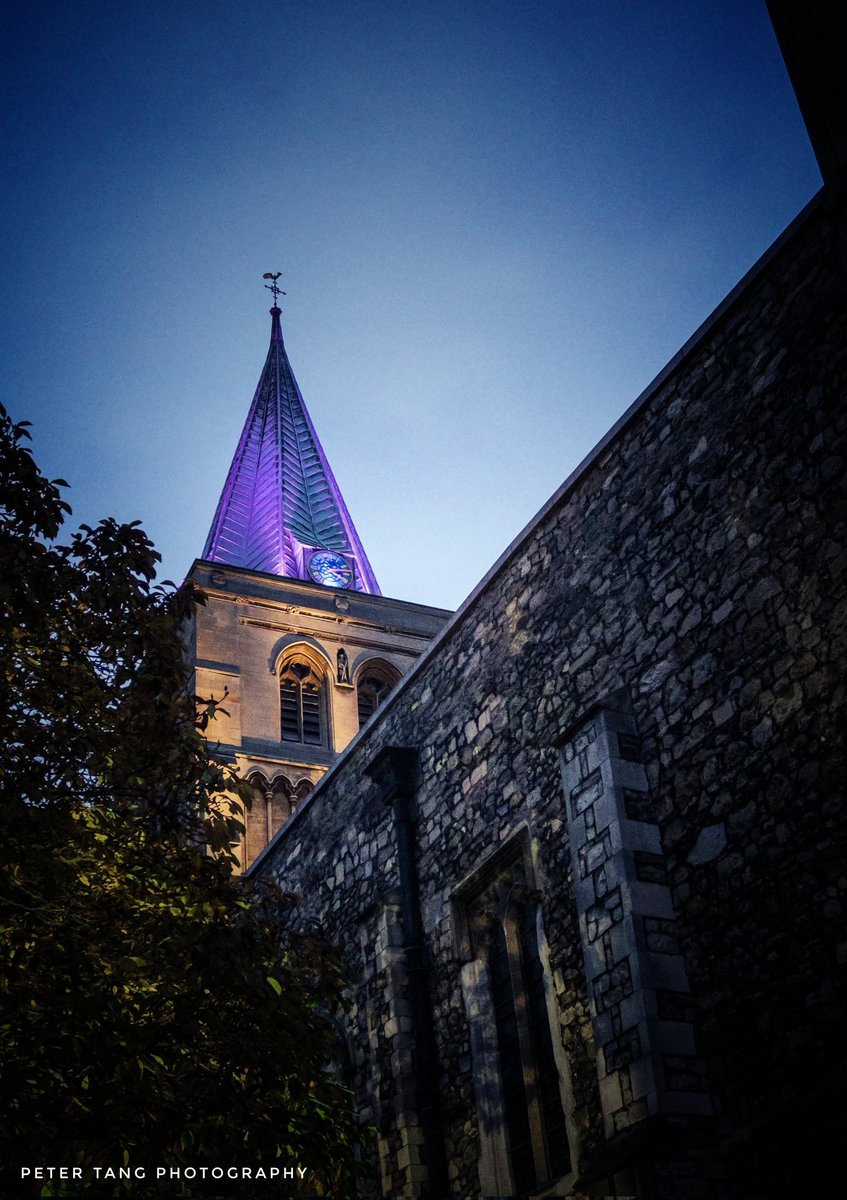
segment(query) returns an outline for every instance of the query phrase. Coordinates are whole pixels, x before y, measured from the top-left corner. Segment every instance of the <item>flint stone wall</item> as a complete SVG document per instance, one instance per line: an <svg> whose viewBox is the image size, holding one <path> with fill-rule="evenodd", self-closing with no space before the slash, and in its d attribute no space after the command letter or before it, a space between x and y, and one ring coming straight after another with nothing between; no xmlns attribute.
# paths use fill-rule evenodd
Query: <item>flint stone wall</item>
<svg viewBox="0 0 847 1200"><path fill-rule="evenodd" d="M808 1180L835 1136L845 1057L843 776L845 597L844 581L845 287L834 243L832 214L818 202L671 365L497 567L266 853L258 866L303 896L302 920L319 924L344 950L352 981L349 1044L360 1115L378 1130L380 1167L374 1195L417 1194L423 1174L414 1109L411 1026L397 915L397 865L391 816L364 769L386 745L416 747L420 754L417 858L439 1061L439 1083L452 1196L479 1196L479 1146L468 1021L463 1002L452 897L458 885L521 829L529 831L572 1094L571 1124L581 1171L606 1142L599 1076L638 1055L637 1039L607 1047L605 1069L595 1037L572 871L559 747L608 696L624 697L634 723L648 788L630 800L660 833L655 864L672 905L673 927L644 930L681 956L688 987L667 994L665 1018L677 1005L696 1038L696 1088L708 1094L715 1124L703 1160L656 1165L653 1195L719 1195L704 1163L724 1163L732 1196L783 1194L777 1185Z"/></svg>

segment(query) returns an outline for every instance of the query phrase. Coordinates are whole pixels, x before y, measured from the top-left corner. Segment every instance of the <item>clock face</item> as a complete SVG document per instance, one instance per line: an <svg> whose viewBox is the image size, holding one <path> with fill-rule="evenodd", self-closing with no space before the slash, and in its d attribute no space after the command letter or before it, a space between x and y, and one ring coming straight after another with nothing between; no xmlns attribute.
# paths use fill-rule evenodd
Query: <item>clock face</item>
<svg viewBox="0 0 847 1200"><path fill-rule="evenodd" d="M309 574L314 581L325 586L336 588L347 588L352 580L352 568L345 558L338 553L330 550L319 549L313 551L309 556L307 564Z"/></svg>

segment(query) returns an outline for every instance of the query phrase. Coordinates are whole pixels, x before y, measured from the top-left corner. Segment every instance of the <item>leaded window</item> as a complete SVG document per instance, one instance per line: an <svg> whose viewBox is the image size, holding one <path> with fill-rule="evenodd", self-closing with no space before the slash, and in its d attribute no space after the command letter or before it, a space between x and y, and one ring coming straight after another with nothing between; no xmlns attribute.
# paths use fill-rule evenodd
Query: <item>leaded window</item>
<svg viewBox="0 0 847 1200"><path fill-rule="evenodd" d="M285 741L316 745L324 744L325 738L325 725L323 677L317 675L313 669L306 661L298 659L290 662L282 669L280 680L281 725L281 739Z"/></svg>
<svg viewBox="0 0 847 1200"><path fill-rule="evenodd" d="M362 668L357 678L357 694L359 725L360 729L380 706L399 679L399 672L383 663L368 663Z"/></svg>

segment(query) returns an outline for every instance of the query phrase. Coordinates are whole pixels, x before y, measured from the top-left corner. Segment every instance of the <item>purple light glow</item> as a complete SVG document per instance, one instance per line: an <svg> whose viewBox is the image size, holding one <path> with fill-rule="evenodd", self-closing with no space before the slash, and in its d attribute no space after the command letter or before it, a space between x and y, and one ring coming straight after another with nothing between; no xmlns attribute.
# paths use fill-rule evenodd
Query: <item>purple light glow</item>
<svg viewBox="0 0 847 1200"><path fill-rule="evenodd" d="M312 423L290 365L283 342L279 307L273 306L270 349L223 490L203 552L204 559L291 578L309 579L306 561L310 549L334 550L353 564L352 590L382 594Z"/></svg>

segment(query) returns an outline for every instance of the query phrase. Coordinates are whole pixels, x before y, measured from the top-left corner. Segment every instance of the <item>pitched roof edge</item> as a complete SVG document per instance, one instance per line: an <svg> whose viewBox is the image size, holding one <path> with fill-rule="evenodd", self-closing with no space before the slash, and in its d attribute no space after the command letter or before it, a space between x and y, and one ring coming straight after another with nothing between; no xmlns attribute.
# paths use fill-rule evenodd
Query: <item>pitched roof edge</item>
<svg viewBox="0 0 847 1200"><path fill-rule="evenodd" d="M396 686L393 692L342 752L291 817L259 854L245 874L253 875L285 832L292 827L334 776L383 721L400 696L463 622L479 598L548 514L564 501L603 453L623 432L673 374L687 361L704 340L729 314L738 302L760 278L770 264L805 226L824 200L824 189L820 189L811 199L623 413L511 542Z"/></svg>

